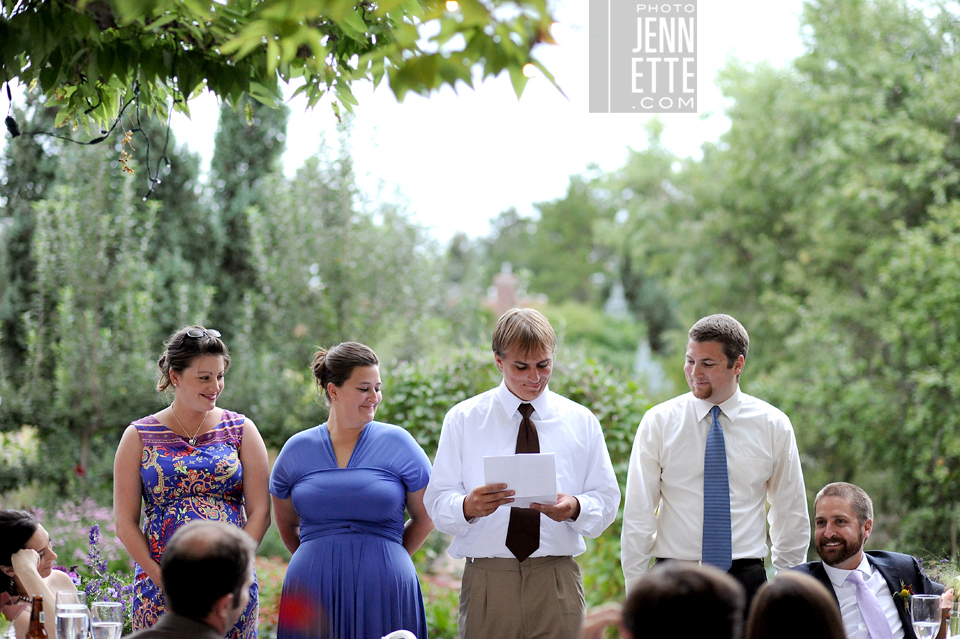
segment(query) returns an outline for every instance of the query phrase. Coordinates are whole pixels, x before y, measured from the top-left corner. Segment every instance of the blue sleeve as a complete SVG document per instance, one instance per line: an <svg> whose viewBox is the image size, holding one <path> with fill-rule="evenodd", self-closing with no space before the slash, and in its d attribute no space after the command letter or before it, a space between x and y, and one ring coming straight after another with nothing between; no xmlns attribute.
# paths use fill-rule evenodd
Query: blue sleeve
<svg viewBox="0 0 960 639"><path fill-rule="evenodd" d="M285 443L273 467L270 478L269 492L280 499L289 499L294 483L300 474L298 470L299 460L296 443L299 436L295 435Z"/></svg>
<svg viewBox="0 0 960 639"><path fill-rule="evenodd" d="M391 465L392 469L399 475L407 493L416 492L426 487L429 481L431 470L429 459L426 454L410 433L398 426L391 426L391 442L395 452Z"/></svg>

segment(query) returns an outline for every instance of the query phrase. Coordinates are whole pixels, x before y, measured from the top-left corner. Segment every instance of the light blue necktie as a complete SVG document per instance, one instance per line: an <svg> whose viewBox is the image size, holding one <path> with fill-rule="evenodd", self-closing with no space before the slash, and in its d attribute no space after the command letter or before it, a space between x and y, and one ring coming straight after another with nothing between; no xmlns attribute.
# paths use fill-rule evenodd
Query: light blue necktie
<svg viewBox="0 0 960 639"><path fill-rule="evenodd" d="M702 549L702 562L728 572L732 564L732 542L729 482L724 437L718 418L721 411L720 406L713 406L710 411L713 418L712 425L708 434L705 449L704 474L704 507Z"/></svg>

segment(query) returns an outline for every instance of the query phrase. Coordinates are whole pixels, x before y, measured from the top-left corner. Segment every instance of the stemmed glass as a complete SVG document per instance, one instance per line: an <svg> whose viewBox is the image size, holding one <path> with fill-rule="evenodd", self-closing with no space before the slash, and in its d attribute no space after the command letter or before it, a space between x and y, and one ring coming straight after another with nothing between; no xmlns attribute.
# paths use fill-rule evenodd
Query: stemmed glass
<svg viewBox="0 0 960 639"><path fill-rule="evenodd" d="M82 591L58 591L56 595L56 617L57 639L86 639L89 627L89 614L86 604L86 593Z"/></svg>
<svg viewBox="0 0 960 639"><path fill-rule="evenodd" d="M940 628L941 612L940 607L941 597L937 595L914 595L910 598L912 623L918 639L933 639L937 634Z"/></svg>
<svg viewBox="0 0 960 639"><path fill-rule="evenodd" d="M121 635L123 626L123 605L119 602L95 602L91 604L91 629L92 639L119 639Z"/></svg>

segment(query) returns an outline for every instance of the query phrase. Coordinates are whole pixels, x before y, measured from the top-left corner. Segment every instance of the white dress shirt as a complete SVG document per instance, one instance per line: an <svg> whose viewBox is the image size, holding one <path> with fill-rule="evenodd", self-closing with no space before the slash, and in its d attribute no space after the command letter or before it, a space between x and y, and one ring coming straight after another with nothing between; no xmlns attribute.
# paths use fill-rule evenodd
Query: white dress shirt
<svg viewBox="0 0 960 639"><path fill-rule="evenodd" d="M651 408L642 419L633 446L628 472L621 544L622 564L627 587L646 571L652 557L700 561L702 556L704 455L707 435L713 422L709 412L713 405L688 393ZM810 528L803 477L794 433L787 415L771 405L738 390L722 404L719 419L724 435L730 486L733 559L765 558L768 553L765 502L770 502L769 519L775 569L784 570L804 562L810 538Z"/></svg>
<svg viewBox="0 0 960 639"><path fill-rule="evenodd" d="M425 506L437 529L455 537L449 551L454 558L474 557L514 557L505 545L510 506L502 506L489 516L465 520L463 505L466 494L484 483L483 456L514 455L521 416L518 410L521 401L502 384L498 387L464 401L452 408L445 417L431 477L424 496ZM543 514L540 519L540 547L531 556L576 556L586 551L583 536L597 537L614 521L620 502L620 492L599 421L588 409L546 389L531 403L535 409L531 417L537 429L541 453L555 453L558 491L577 497L581 512L575 521L556 522Z"/></svg>
<svg viewBox="0 0 960 639"><path fill-rule="evenodd" d="M859 609L856 597L856 585L845 581L852 571L832 567L823 562L823 567L830 579L839 602L844 629L848 639L869 639L867 628ZM902 639L905 635L900 617L886 581L878 571L872 569L865 554L857 569L864 573L864 582L875 594L890 626L894 639Z"/></svg>

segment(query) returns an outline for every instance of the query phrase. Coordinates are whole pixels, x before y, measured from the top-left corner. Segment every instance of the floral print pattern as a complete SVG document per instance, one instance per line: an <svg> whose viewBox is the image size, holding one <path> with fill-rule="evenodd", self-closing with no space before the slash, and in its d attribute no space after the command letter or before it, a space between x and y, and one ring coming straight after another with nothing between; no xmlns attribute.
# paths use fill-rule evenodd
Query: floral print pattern
<svg viewBox="0 0 960 639"><path fill-rule="evenodd" d="M239 456L245 419L243 415L224 410L222 418L215 428L197 438L196 446L190 446L187 440L167 428L151 415L133 423L143 440L141 471L144 506L144 534L147 539L153 559L159 562L167 541L180 526L195 519L223 521L242 528L246 522L243 506L243 471ZM133 621L134 630L151 627L166 610L162 592L137 565L135 578ZM250 603L238 622L226 635L227 639L256 639L258 615L258 586L255 580L250 592Z"/></svg>

